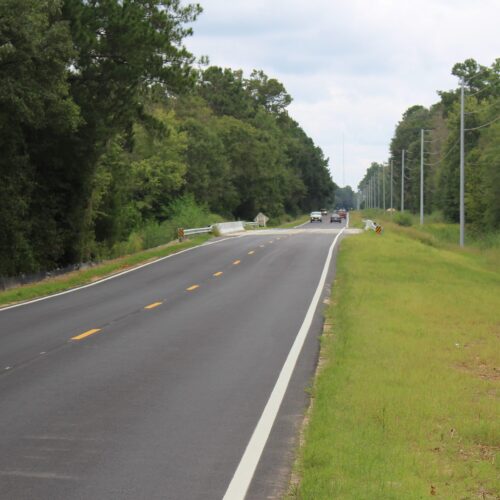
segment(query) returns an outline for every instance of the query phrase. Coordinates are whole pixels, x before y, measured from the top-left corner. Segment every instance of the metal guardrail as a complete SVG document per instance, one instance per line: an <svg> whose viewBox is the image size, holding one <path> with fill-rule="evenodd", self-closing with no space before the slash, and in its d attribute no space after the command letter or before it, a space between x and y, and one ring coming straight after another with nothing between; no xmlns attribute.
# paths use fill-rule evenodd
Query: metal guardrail
<svg viewBox="0 0 500 500"><path fill-rule="evenodd" d="M179 240L182 241L186 236L213 232L214 226L210 226L199 228L190 228L186 229L182 228L178 228L177 233ZM242 224L245 226L259 227L257 222L247 222L243 221Z"/></svg>
<svg viewBox="0 0 500 500"><path fill-rule="evenodd" d="M184 235L186 236L195 234L199 234L208 233L212 231L212 226L208 226L208 227L186 229L184 229Z"/></svg>

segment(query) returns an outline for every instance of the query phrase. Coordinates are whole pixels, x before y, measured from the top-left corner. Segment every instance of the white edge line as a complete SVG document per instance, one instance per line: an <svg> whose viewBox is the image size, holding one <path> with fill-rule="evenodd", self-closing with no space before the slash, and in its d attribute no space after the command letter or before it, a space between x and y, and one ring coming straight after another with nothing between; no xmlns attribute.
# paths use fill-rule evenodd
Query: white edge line
<svg viewBox="0 0 500 500"><path fill-rule="evenodd" d="M303 223L293 227L293 229L298 228L310 223L309 219L308 221L307 221Z"/></svg>
<svg viewBox="0 0 500 500"><path fill-rule="evenodd" d="M100 284L107 281L124 275L137 270L162 261L169 258L185 253L192 250L219 243L233 238L235 237L229 237L223 239L205 243L162 257L150 262L145 263L101 279L91 283L80 286L64 291L30 300L4 307L0 307L0 313L7 310L50 299L63 295L71 293L93 286Z"/></svg>
<svg viewBox="0 0 500 500"><path fill-rule="evenodd" d="M302 348L313 320L325 283L336 242L345 229L344 227L337 235L329 249L323 270L318 285L303 322L296 337L269 398L242 457L222 500L243 500L246 494L274 423Z"/></svg>

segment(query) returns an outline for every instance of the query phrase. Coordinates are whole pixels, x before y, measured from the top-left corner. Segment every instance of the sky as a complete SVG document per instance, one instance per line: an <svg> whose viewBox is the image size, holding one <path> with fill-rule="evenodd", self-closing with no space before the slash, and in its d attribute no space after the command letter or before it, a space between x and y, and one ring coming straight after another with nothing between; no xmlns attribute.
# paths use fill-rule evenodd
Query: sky
<svg viewBox="0 0 500 500"><path fill-rule="evenodd" d="M261 69L270 77L279 79L294 100L287 110L328 157L332 178L339 186L350 185L355 189L372 161L387 162L390 141L397 124L405 110L416 104L428 106L438 101L437 90L447 90L457 87L458 79L450 74L454 64L471 57L489 67L500 54L500 0L266 0L198 0L204 11L193 25L194 35L185 44L196 56L207 55L212 65L244 70L247 77L253 69Z"/></svg>

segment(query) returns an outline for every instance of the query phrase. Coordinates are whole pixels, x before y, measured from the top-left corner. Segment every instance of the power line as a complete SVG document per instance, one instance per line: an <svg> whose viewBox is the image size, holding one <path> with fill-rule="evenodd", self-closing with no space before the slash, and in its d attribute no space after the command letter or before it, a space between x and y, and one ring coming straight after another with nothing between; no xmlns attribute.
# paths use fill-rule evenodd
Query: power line
<svg viewBox="0 0 500 500"><path fill-rule="evenodd" d="M428 151L426 152L425 153L425 154L432 155L441 155L441 151L435 152Z"/></svg>
<svg viewBox="0 0 500 500"><path fill-rule="evenodd" d="M465 112L464 110L464 114L468 115L481 113L485 111L500 105L500 101L496 101L486 106L485 107L484 102L479 104L481 107L482 108L474 111Z"/></svg>
<svg viewBox="0 0 500 500"><path fill-rule="evenodd" d="M463 130L465 131L472 131L481 129L490 125L500 119L500 115L498 116L489 122L486 123L480 126L472 128L467 128Z"/></svg>
<svg viewBox="0 0 500 500"><path fill-rule="evenodd" d="M429 166L433 166L438 164L445 160L449 155L456 147L459 144L460 140L457 140L455 143L441 159L435 162L429 163L425 163L425 165Z"/></svg>
<svg viewBox="0 0 500 500"><path fill-rule="evenodd" d="M490 90L492 86L490 85L486 85L486 86L479 90L471 94L466 94L466 97L472 97L477 95L487 90Z"/></svg>

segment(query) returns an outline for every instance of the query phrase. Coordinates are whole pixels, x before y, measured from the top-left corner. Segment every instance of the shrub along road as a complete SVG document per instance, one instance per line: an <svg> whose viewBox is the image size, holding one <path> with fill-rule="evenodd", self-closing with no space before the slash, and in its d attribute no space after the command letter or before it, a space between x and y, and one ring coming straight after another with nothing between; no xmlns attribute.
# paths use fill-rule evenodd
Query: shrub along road
<svg viewBox="0 0 500 500"><path fill-rule="evenodd" d="M0 310L0 449L0 498L70 499L75 498L191 498L221 498L226 491L265 406L317 290L334 234L313 232L286 234L277 235L259 234L216 241L97 284L44 300ZM317 338L322 324L321 307L313 308L312 324L270 437L249 490L248 498L262 498L280 491L287 480L283 472L290 463L293 439L307 400L304 390L313 374L318 347ZM322 287L316 295L320 298L326 293Z"/></svg>

